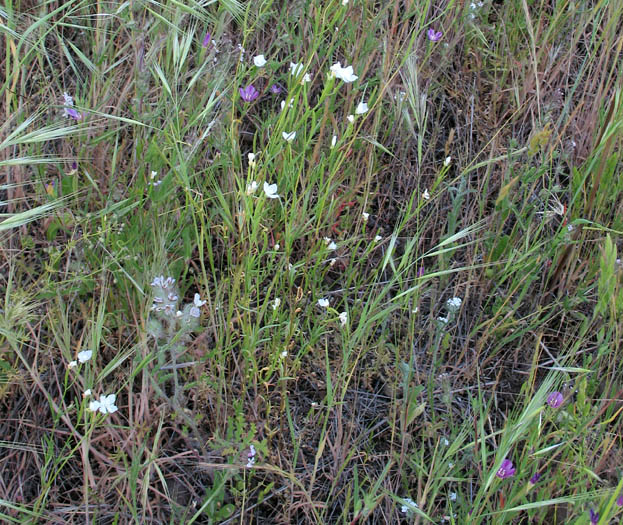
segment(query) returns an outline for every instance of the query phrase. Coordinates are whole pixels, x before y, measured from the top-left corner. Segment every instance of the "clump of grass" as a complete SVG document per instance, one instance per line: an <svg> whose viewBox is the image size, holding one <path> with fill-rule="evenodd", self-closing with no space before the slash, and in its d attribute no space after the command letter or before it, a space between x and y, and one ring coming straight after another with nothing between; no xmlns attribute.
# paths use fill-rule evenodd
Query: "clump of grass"
<svg viewBox="0 0 623 525"><path fill-rule="evenodd" d="M621 515L620 372L621 291L619 181L623 112L616 48L622 8L611 2L585 7L507 2L374 4L366 1L240 4L232 0L206 6L164 2L122 4L71 2L54 9L17 1L4 6L2 31L6 47L2 103L6 117L0 147L6 178L0 187L3 304L0 310L0 405L3 415L2 469L17 473L2 483L4 521L355 523L557 523L608 522Z"/></svg>

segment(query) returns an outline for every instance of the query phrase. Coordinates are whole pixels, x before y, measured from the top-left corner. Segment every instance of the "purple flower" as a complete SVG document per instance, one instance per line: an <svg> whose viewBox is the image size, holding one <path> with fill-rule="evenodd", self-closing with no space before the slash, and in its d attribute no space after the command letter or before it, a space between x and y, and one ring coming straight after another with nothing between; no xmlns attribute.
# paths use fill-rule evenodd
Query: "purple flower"
<svg viewBox="0 0 623 525"><path fill-rule="evenodd" d="M279 94L282 92L282 88L277 84L273 84L270 88L271 93L275 94Z"/></svg>
<svg viewBox="0 0 623 525"><path fill-rule="evenodd" d="M502 462L500 467L495 475L501 479L505 479L511 477L515 474L516 470L513 465L512 461L505 458Z"/></svg>
<svg viewBox="0 0 623 525"><path fill-rule="evenodd" d="M423 276L425 271L424 267L420 267L417 271L417 277L421 277Z"/></svg>
<svg viewBox="0 0 623 525"><path fill-rule="evenodd" d="M65 105L64 110L65 117L70 117L74 119L79 121L83 118L82 114L77 111L73 108L74 103L73 101L73 97L66 92L64 92L63 95Z"/></svg>
<svg viewBox="0 0 623 525"><path fill-rule="evenodd" d="M204 38L202 43L202 47L205 48L207 47L211 39L211 35L210 32L207 32Z"/></svg>
<svg viewBox="0 0 623 525"><path fill-rule="evenodd" d="M547 403L550 407L555 408L556 408L560 407L563 401L563 396L561 392L556 391L551 393L550 393L547 398Z"/></svg>
<svg viewBox="0 0 623 525"><path fill-rule="evenodd" d="M246 102L250 102L254 100L259 96L259 92L256 90L252 84L251 84L244 88L239 88L239 92L242 100Z"/></svg>
<svg viewBox="0 0 623 525"><path fill-rule="evenodd" d="M533 485L534 485L540 480L541 476L542 475L537 472L530 478L529 483Z"/></svg>
<svg viewBox="0 0 623 525"><path fill-rule="evenodd" d="M599 521L599 514L596 512L591 508L589 512L590 518L590 522L592 525L596 525Z"/></svg>
<svg viewBox="0 0 623 525"><path fill-rule="evenodd" d="M623 506L623 493L619 495L619 496L616 500L617 507L618 506Z"/></svg>
<svg viewBox="0 0 623 525"><path fill-rule="evenodd" d="M442 37L442 32L438 31L436 31L432 28L429 28L427 34L429 40L433 42L435 42L439 41Z"/></svg>
<svg viewBox="0 0 623 525"><path fill-rule="evenodd" d="M82 114L76 111L75 109L71 108L65 108L65 112L66 116L69 116L75 120L79 121L82 120Z"/></svg>

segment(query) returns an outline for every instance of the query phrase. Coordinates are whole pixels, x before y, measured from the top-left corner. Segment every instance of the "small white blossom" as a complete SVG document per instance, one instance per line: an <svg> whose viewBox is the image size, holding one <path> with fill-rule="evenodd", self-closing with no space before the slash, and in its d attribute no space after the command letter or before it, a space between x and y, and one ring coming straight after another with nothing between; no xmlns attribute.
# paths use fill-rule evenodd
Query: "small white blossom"
<svg viewBox="0 0 623 525"><path fill-rule="evenodd" d="M403 504L401 507L401 512L404 514L408 514L412 512L413 510L418 508L418 505L410 498L403 498Z"/></svg>
<svg viewBox="0 0 623 525"><path fill-rule="evenodd" d="M284 100L282 100L280 104L282 112L284 110L286 105L286 101ZM293 106L293 102L294 102L291 98L288 104L288 108L292 108Z"/></svg>
<svg viewBox="0 0 623 525"><path fill-rule="evenodd" d="M259 55L258 55L253 58L253 62L256 67L260 68L265 66L267 62L263 54Z"/></svg>
<svg viewBox="0 0 623 525"><path fill-rule="evenodd" d="M311 81L311 76L309 73L305 73L301 81L301 84L307 83Z"/></svg>
<svg viewBox="0 0 623 525"><path fill-rule="evenodd" d="M275 298L272 304L272 309L275 310L279 307L281 303L281 299L278 297L276 298Z"/></svg>
<svg viewBox="0 0 623 525"><path fill-rule="evenodd" d="M348 5L349 1L350 0L342 0L342 5L344 6Z"/></svg>
<svg viewBox="0 0 623 525"><path fill-rule="evenodd" d="M337 142L337 135L333 135L331 142L331 148L334 148Z"/></svg>
<svg viewBox="0 0 623 525"><path fill-rule="evenodd" d="M452 501L456 501L457 500L457 496L456 492L451 492L449 495L449 499Z"/></svg>
<svg viewBox="0 0 623 525"><path fill-rule="evenodd" d="M250 152L249 154L248 152L248 161L249 165L251 168L255 167L256 163L255 160L256 157L254 153Z"/></svg>
<svg viewBox="0 0 623 525"><path fill-rule="evenodd" d="M444 161L444 166L449 166L451 162L451 156L448 156Z"/></svg>
<svg viewBox="0 0 623 525"><path fill-rule="evenodd" d="M341 324L342 327L346 326L346 325L348 321L348 314L346 311L339 313L339 320Z"/></svg>
<svg viewBox="0 0 623 525"><path fill-rule="evenodd" d="M382 240L382 237L380 235L376 235L374 239L375 242L378 242Z"/></svg>
<svg viewBox="0 0 623 525"><path fill-rule="evenodd" d="M447 300L446 305L449 311L454 312L458 311L460 308L462 303L462 299L458 297L454 297L452 298Z"/></svg>
<svg viewBox="0 0 623 525"><path fill-rule="evenodd" d="M354 115L351 114L346 117L349 123L353 124L355 119Z"/></svg>
<svg viewBox="0 0 623 525"><path fill-rule="evenodd" d="M442 440L442 442L444 446L448 446L449 445L449 441L448 439L444 437Z"/></svg>
<svg viewBox="0 0 623 525"><path fill-rule="evenodd" d="M195 293L193 302L195 306L199 308L200 307L206 304L207 301L206 300L202 300L200 299L200 295L197 293Z"/></svg>
<svg viewBox="0 0 623 525"><path fill-rule="evenodd" d="M290 74L296 77L303 71L304 67L305 66L301 63L294 63L290 62Z"/></svg>
<svg viewBox="0 0 623 525"><path fill-rule="evenodd" d="M150 179L154 180L153 179L157 177L157 175L158 175L156 171L151 171L150 178Z"/></svg>
<svg viewBox="0 0 623 525"><path fill-rule="evenodd" d="M276 252L277 251L280 249L280 245L279 243L275 243L273 248Z"/></svg>
<svg viewBox="0 0 623 525"><path fill-rule="evenodd" d="M329 305L329 300L325 298L320 298L317 303L320 307L325 308L327 308Z"/></svg>
<svg viewBox="0 0 623 525"><path fill-rule="evenodd" d="M277 193L277 184L269 184L266 182L264 182L263 187L266 197L272 199L276 199L280 197Z"/></svg>
<svg viewBox="0 0 623 525"><path fill-rule="evenodd" d="M79 352L77 355L78 360L80 363L84 363L90 360L92 356L93 352L92 350L86 350Z"/></svg>
<svg viewBox="0 0 623 525"><path fill-rule="evenodd" d="M84 391L82 395L84 398L88 397L92 395L91 389L88 389Z"/></svg>
<svg viewBox="0 0 623 525"><path fill-rule="evenodd" d="M281 358L284 359L288 356L288 352L285 350L283 350L280 355Z"/></svg>
<svg viewBox="0 0 623 525"><path fill-rule="evenodd" d="M69 361L68 368L71 368L69 369L76 367L78 364L76 360Z"/></svg>
<svg viewBox="0 0 623 525"><path fill-rule="evenodd" d="M89 404L89 411L99 411L103 414L111 414L117 411L119 407L115 406L116 394L111 394L107 396L103 394L98 401L91 401Z"/></svg>
<svg viewBox="0 0 623 525"><path fill-rule="evenodd" d="M369 216L370 214L366 212L362 212L362 217L364 222L367 222L369 218Z"/></svg>
<svg viewBox="0 0 623 525"><path fill-rule="evenodd" d="M256 457L256 452L255 447L251 444L249 447L250 450L247 456L248 460L247 464L247 468L252 468L254 465L256 460L255 455Z"/></svg>
<svg viewBox="0 0 623 525"><path fill-rule="evenodd" d="M250 182L252 183L247 184L246 190L246 194L249 195L251 195L255 193L258 188L258 183L255 181Z"/></svg>
<svg viewBox="0 0 623 525"><path fill-rule="evenodd" d="M446 324L449 322L448 318L440 316L436 319L441 323Z"/></svg>
<svg viewBox="0 0 623 525"><path fill-rule="evenodd" d="M326 244L328 249L332 251L337 249L337 247L336 243L331 240L330 238L326 237L324 237L324 240Z"/></svg>
<svg viewBox="0 0 623 525"><path fill-rule="evenodd" d="M341 63L337 62L331 66L330 70L330 74L346 83L350 83L358 79L358 76L354 75L353 67L349 66L342 68Z"/></svg>
<svg viewBox="0 0 623 525"><path fill-rule="evenodd" d="M366 102L361 101L358 105L355 110L355 114L363 114L367 112L368 110L368 106Z"/></svg>
<svg viewBox="0 0 623 525"><path fill-rule="evenodd" d="M296 131L289 132L289 133L284 131L282 134L283 139L287 141L287 142L291 142L295 139L296 135Z"/></svg>
<svg viewBox="0 0 623 525"><path fill-rule="evenodd" d="M429 200L430 198L430 194L426 188L422 194L422 198L425 200Z"/></svg>

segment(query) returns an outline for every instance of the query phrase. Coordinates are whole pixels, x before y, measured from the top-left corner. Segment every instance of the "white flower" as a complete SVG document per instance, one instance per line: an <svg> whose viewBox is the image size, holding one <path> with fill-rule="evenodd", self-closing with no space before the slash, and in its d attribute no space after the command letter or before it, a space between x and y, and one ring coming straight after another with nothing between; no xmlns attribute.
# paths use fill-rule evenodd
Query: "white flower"
<svg viewBox="0 0 623 525"><path fill-rule="evenodd" d="M349 0L342 0L342 5L344 6L348 5Z"/></svg>
<svg viewBox="0 0 623 525"><path fill-rule="evenodd" d="M442 440L442 442L444 446L448 446L449 445L449 441L448 439L444 437Z"/></svg>
<svg viewBox="0 0 623 525"><path fill-rule="evenodd" d="M453 297L453 298L447 300L446 305L449 311L455 312L459 310L461 306L462 302L461 298L457 297Z"/></svg>
<svg viewBox="0 0 623 525"><path fill-rule="evenodd" d="M246 189L246 193L247 195L251 195L254 194L258 187L258 183L255 181L253 181L247 185Z"/></svg>
<svg viewBox="0 0 623 525"><path fill-rule="evenodd" d="M337 249L337 247L336 243L331 240L330 238L326 237L324 237L324 240L326 244L328 249L332 251Z"/></svg>
<svg viewBox="0 0 623 525"><path fill-rule="evenodd" d="M438 319L436 320L440 322L440 323L447 324L449 322L448 318L439 316L441 317L436 318Z"/></svg>
<svg viewBox="0 0 623 525"><path fill-rule="evenodd" d="M249 154L248 152L248 159L249 165L251 168L255 167L256 164L255 159L256 157L254 153L250 152Z"/></svg>
<svg viewBox="0 0 623 525"><path fill-rule="evenodd" d="M349 123L350 122L351 124L354 123L355 117L351 114L346 117Z"/></svg>
<svg viewBox="0 0 623 525"><path fill-rule="evenodd" d="M363 114L367 112L368 110L368 106L366 102L361 101L355 110L355 114Z"/></svg>
<svg viewBox="0 0 623 525"><path fill-rule="evenodd" d="M280 355L281 358L286 358L288 354L289 353L285 350L283 350Z"/></svg>
<svg viewBox="0 0 623 525"><path fill-rule="evenodd" d="M335 135L333 135L331 142L331 146L329 147L333 148L335 147L337 140L337 136Z"/></svg>
<svg viewBox="0 0 623 525"><path fill-rule="evenodd" d="M308 73L306 73L303 77L302 81L301 79L301 84L307 83L311 81L311 75Z"/></svg>
<svg viewBox="0 0 623 525"><path fill-rule="evenodd" d="M272 309L275 310L279 307L281 303L281 299L278 297L276 298L275 298L272 305Z"/></svg>
<svg viewBox="0 0 623 525"><path fill-rule="evenodd" d="M206 302L204 299L203 302L200 298L200 295L197 293L195 293L193 302L196 307L200 307L206 304Z"/></svg>
<svg viewBox="0 0 623 525"><path fill-rule="evenodd" d="M350 83L358 79L358 76L354 75L353 67L349 66L342 68L341 63L337 62L331 66L330 70L332 75L346 83Z"/></svg>
<svg viewBox="0 0 623 525"><path fill-rule="evenodd" d="M279 243L275 243L273 248L276 252L277 251L280 249L280 245Z"/></svg>
<svg viewBox="0 0 623 525"><path fill-rule="evenodd" d="M190 310L189 313L192 317L199 318L200 316L200 308L207 303L206 302L205 300L201 301L199 293L195 293L193 303L193 305Z"/></svg>
<svg viewBox="0 0 623 525"><path fill-rule="evenodd" d="M116 399L116 394L111 394L107 396L105 395L101 396L99 401L91 401L89 404L89 411L99 411L103 414L111 414L117 411L118 407L114 404Z"/></svg>
<svg viewBox="0 0 623 525"><path fill-rule="evenodd" d="M430 198L430 194L426 188L422 194L422 198L425 200L429 200Z"/></svg>
<svg viewBox="0 0 623 525"><path fill-rule="evenodd" d="M69 369L76 367L78 363L77 362L76 360L69 361L68 368L71 368Z"/></svg>
<svg viewBox="0 0 623 525"><path fill-rule="evenodd" d="M282 100L280 104L281 106L281 108L282 112L285 108L286 102L285 100ZM288 108L292 108L293 106L293 100L291 99L288 104Z"/></svg>
<svg viewBox="0 0 623 525"><path fill-rule="evenodd" d="M290 69L291 75L295 76L296 77L303 71L304 67L305 66L301 63L294 63L290 62Z"/></svg>
<svg viewBox="0 0 623 525"><path fill-rule="evenodd" d="M454 492L453 492L449 494L449 499L452 501L456 501L457 499L457 494Z"/></svg>
<svg viewBox="0 0 623 525"><path fill-rule="evenodd" d="M266 197L270 198L271 199L276 199L280 197L277 193L277 184L269 184L266 182L264 182L263 187Z"/></svg>
<svg viewBox="0 0 623 525"><path fill-rule="evenodd" d="M419 307L415 307L415 308L411 310L411 313L416 314L418 313L419 309Z"/></svg>
<svg viewBox="0 0 623 525"><path fill-rule="evenodd" d="M348 314L346 311L339 313L339 319L342 327L346 326L348 319Z"/></svg>
<svg viewBox="0 0 623 525"><path fill-rule="evenodd" d="M248 457L247 468L251 468L254 466L256 459L255 460L256 452L255 447L251 444L249 447L250 450L247 456Z"/></svg>
<svg viewBox="0 0 623 525"><path fill-rule="evenodd" d="M65 92L63 93L64 103L64 104L68 106L73 106L74 104L73 97L68 94L69 93Z"/></svg>
<svg viewBox="0 0 623 525"><path fill-rule="evenodd" d="M261 67L265 66L267 62L263 54L259 55L258 55L253 58L253 62L256 67Z"/></svg>
<svg viewBox="0 0 623 525"><path fill-rule="evenodd" d="M158 175L156 171L151 171L150 179L154 180L153 179Z"/></svg>
<svg viewBox="0 0 623 525"><path fill-rule="evenodd" d="M380 235L376 235L374 239L375 242L378 242L382 240L382 237Z"/></svg>
<svg viewBox="0 0 623 525"><path fill-rule="evenodd" d="M79 352L77 355L78 360L80 363L84 363L90 360L92 356L93 352L92 350L86 350Z"/></svg>
<svg viewBox="0 0 623 525"><path fill-rule="evenodd" d="M369 216L370 214L366 212L362 212L362 217L364 222L367 222L369 218Z"/></svg>
<svg viewBox="0 0 623 525"><path fill-rule="evenodd" d="M451 162L451 156L448 156L444 161L444 166L448 166Z"/></svg>
<svg viewBox="0 0 623 525"><path fill-rule="evenodd" d="M413 509L418 508L418 505L410 498L404 498L403 501L404 504L401 507L401 512L405 514L407 514L413 511Z"/></svg>
<svg viewBox="0 0 623 525"><path fill-rule="evenodd" d="M85 398L91 396L92 392L91 393L91 389L88 389L84 391L82 396Z"/></svg>
<svg viewBox="0 0 623 525"><path fill-rule="evenodd" d="M317 301L318 305L323 308L327 308L329 305L329 300L325 298L322 298Z"/></svg>
<svg viewBox="0 0 623 525"><path fill-rule="evenodd" d="M287 141L287 142L291 142L295 139L296 135L296 131L289 132L289 133L284 131L282 134L283 139Z"/></svg>

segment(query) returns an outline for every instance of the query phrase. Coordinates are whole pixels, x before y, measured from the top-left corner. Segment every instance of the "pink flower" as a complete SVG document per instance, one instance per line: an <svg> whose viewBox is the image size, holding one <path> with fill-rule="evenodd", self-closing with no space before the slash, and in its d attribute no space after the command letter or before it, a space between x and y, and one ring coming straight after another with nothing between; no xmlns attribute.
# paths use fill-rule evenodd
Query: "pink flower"
<svg viewBox="0 0 623 525"><path fill-rule="evenodd" d="M515 474L516 470L513 465L512 461L505 458L502 462L500 467L495 475L501 479L505 479L511 477Z"/></svg>
<svg viewBox="0 0 623 525"><path fill-rule="evenodd" d="M442 32L438 31L436 31L432 28L429 28L427 34L429 40L433 42L435 42L439 41L442 37Z"/></svg>

